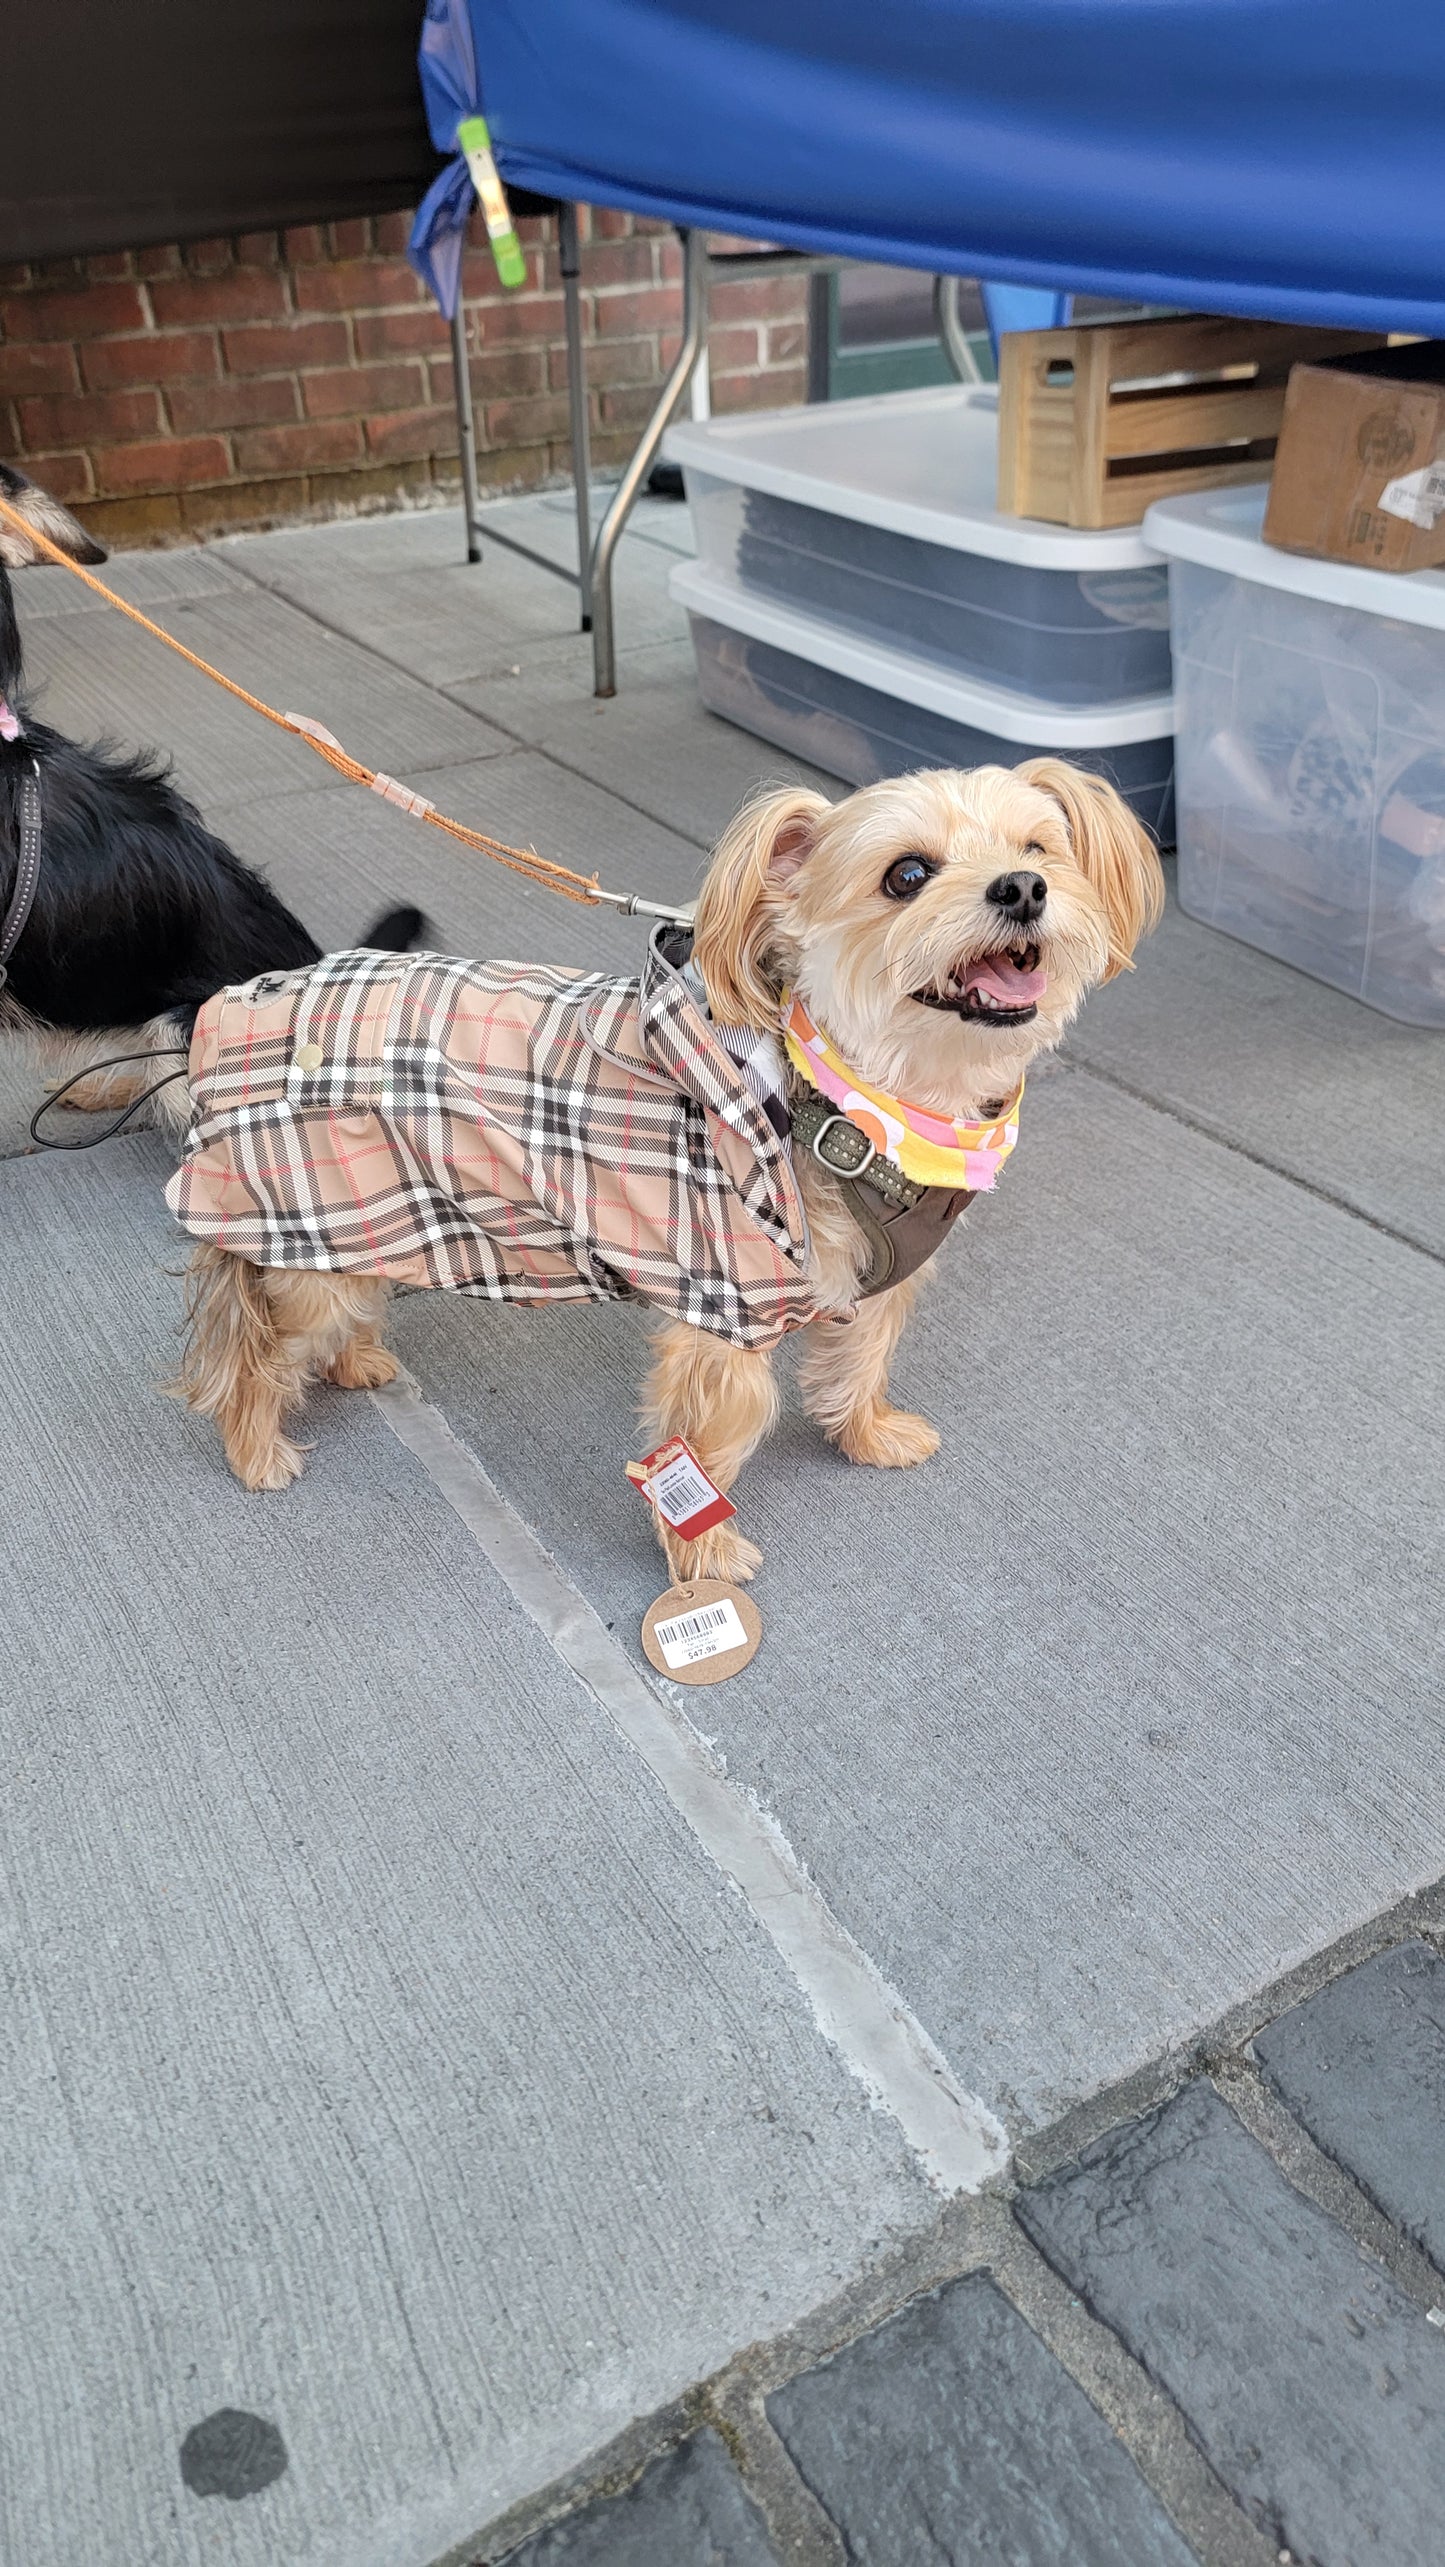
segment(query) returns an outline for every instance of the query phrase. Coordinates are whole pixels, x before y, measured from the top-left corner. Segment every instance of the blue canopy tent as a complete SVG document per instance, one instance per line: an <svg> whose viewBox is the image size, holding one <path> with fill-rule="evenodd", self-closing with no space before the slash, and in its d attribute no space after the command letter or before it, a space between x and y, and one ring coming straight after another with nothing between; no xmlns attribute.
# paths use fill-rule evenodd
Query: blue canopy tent
<svg viewBox="0 0 1445 2567"><path fill-rule="evenodd" d="M608 205L805 250L1147 303L1365 329L1445 335L1445 5L1435 0L1085 0L620 0L430 0L420 64L434 143L452 150L458 113L485 112L505 180L562 200ZM413 243L418 265L431 275L468 203L456 163L427 197Z"/></svg>

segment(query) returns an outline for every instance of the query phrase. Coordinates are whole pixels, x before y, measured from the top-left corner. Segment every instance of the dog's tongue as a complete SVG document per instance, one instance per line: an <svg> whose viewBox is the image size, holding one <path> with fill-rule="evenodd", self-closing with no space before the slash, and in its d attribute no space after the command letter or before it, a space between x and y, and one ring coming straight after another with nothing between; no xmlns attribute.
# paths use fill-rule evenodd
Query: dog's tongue
<svg viewBox="0 0 1445 2567"><path fill-rule="evenodd" d="M1016 1008L1039 1002L1047 990L1047 974L1041 966L1028 970L1020 968L1006 951L972 960L965 968L964 985L966 990L980 990L1004 1005Z"/></svg>

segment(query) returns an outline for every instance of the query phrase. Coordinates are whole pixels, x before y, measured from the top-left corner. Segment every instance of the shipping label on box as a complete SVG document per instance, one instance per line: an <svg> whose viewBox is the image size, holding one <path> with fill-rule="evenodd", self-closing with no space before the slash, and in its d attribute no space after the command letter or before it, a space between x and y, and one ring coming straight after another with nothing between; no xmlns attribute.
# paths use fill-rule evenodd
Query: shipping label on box
<svg viewBox="0 0 1445 2567"><path fill-rule="evenodd" d="M1365 359L1294 368L1290 378L1263 531L1266 541L1280 548L1393 572L1445 565L1445 346L1421 342Z"/></svg>

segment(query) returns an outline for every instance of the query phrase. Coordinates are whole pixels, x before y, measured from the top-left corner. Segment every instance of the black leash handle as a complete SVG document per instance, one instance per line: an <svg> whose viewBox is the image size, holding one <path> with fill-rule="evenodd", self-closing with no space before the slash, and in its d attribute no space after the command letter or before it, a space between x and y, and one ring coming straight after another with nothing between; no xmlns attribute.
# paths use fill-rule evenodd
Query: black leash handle
<svg viewBox="0 0 1445 2567"><path fill-rule="evenodd" d="M92 1062L73 1074L44 1099L28 1124L30 1138L39 1148L64 1154L96 1147L122 1131L136 1113L165 1087L189 1075L186 1066L167 1074L133 1100L115 1120L99 1132L74 1141L50 1140L38 1129L43 1117L61 1104L69 1090L98 1071L161 1057L177 1057L188 1063L189 1046L156 1047Z"/></svg>
<svg viewBox="0 0 1445 2567"><path fill-rule="evenodd" d="M41 872L42 816L38 763L32 761L29 773L22 777L19 800L19 838L17 868L11 899L0 927L0 991L8 980L8 963L29 919Z"/></svg>

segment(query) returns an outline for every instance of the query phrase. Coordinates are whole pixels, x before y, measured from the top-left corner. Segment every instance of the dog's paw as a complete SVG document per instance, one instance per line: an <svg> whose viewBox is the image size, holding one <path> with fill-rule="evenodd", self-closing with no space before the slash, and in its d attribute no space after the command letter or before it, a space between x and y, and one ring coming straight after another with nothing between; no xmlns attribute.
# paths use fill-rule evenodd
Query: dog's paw
<svg viewBox="0 0 1445 2567"><path fill-rule="evenodd" d="M386 1346L374 1341L354 1341L346 1347L323 1369L322 1378L343 1389L364 1390L376 1389L395 1381L400 1368L398 1359Z"/></svg>
<svg viewBox="0 0 1445 2567"><path fill-rule="evenodd" d="M61 1099L62 1109L67 1111L90 1112L119 1109L135 1103L144 1093L149 1081L147 1077L134 1072L124 1074L97 1070L69 1086ZM44 1082L46 1094L55 1095L67 1084L59 1079Z"/></svg>
<svg viewBox="0 0 1445 2567"><path fill-rule="evenodd" d="M279 1438L266 1451L239 1456L234 1453L228 1454L232 1470L245 1488L254 1492L279 1492L290 1486L303 1470L307 1450L286 1438Z"/></svg>
<svg viewBox="0 0 1445 2567"><path fill-rule="evenodd" d="M684 1542L669 1532L664 1543L673 1580L680 1585L698 1579L712 1579L731 1584L748 1583L762 1564L763 1554L729 1522L718 1526L696 1540Z"/></svg>
<svg viewBox="0 0 1445 2567"><path fill-rule="evenodd" d="M921 1415L894 1409L878 1400L855 1412L836 1431L833 1439L850 1460L874 1467L899 1469L913 1467L929 1459L938 1451L940 1440L937 1430Z"/></svg>

